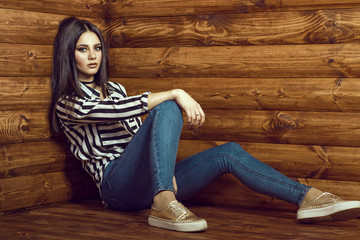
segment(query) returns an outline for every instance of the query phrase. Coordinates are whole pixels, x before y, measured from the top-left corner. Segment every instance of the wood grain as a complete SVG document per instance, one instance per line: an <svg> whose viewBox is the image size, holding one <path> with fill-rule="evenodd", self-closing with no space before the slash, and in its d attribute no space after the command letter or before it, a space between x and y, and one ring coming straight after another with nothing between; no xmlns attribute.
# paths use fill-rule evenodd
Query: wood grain
<svg viewBox="0 0 360 240"><path fill-rule="evenodd" d="M36 45L20 44L0 43L0 76L44 76L49 77L51 73L52 55L52 46L48 45Z"/></svg>
<svg viewBox="0 0 360 240"><path fill-rule="evenodd" d="M294 44L305 44L344 43L359 42L360 38L359 20L360 8L354 9L343 9L308 11L268 12L253 13L247 14L207 15L156 17L119 17L112 19L108 19L107 35L112 47L165 47L188 46L227 46L250 45L271 45Z"/></svg>
<svg viewBox="0 0 360 240"><path fill-rule="evenodd" d="M262 161L288 176L293 177L321 179L348 181L360 181L358 170L360 163L360 149L355 147L339 147L323 146L280 144L253 143L245 142L238 142L242 147L252 155ZM81 169L80 161L74 158L70 152L66 142L45 141L43 142L35 142L3 145L0 154L0 178L21 176L60 171L65 171L69 169ZM181 140L178 153L178 160L183 159L206 149L226 143L223 141L213 141Z"/></svg>
<svg viewBox="0 0 360 240"><path fill-rule="evenodd" d="M205 125L198 133L194 133L185 125L182 136L183 139L214 140L237 141L271 143L278 143L334 146L352 146L356 147L360 146L359 141L360 135L360 125L359 121L360 117L360 113L340 113L302 112L268 111L234 110L232 111L220 110L208 110Z"/></svg>
<svg viewBox="0 0 360 240"><path fill-rule="evenodd" d="M127 91L130 96L140 94L146 91L156 92L169 90L175 88L181 88L185 90L197 100L205 110L230 110L234 109L243 110L288 110L301 111L356 112L360 111L360 107L358 103L360 100L360 80L357 78L112 78L110 81L118 82L126 87ZM49 77L0 77L0 110L47 109L50 103L50 88ZM211 84L211 88L207 87Z"/></svg>
<svg viewBox="0 0 360 240"><path fill-rule="evenodd" d="M256 158L274 168L287 176L295 178L305 178L329 180L334 180L360 182L359 170L360 164L360 148L356 147L337 147L327 146L305 145L282 144L260 143L238 142L246 151ZM197 153L222 144L227 143L222 141L180 140L179 149L177 159L179 161Z"/></svg>
<svg viewBox="0 0 360 240"><path fill-rule="evenodd" d="M360 6L359 2L356 0L346 0L341 2L341 4L336 0L323 0L314 2L309 0L299 0L295 1L291 0L282 0L266 1L258 0L254 1L250 0L235 0L231 1L225 0L216 0L212 1L204 0L198 0L188 1L174 0L170 1L166 0L129 0L125 1L121 0L108 1L108 6L107 17L111 18L115 18L119 16L162 16L185 15L214 14L245 13L261 11L275 11L298 10L321 9L344 8L354 8Z"/></svg>
<svg viewBox="0 0 360 240"><path fill-rule="evenodd" d="M356 78L112 78L110 80L124 85L129 95L134 95L141 94L146 91L157 92L178 88L184 89L199 102L205 111L210 110L278 110L301 111L316 111L321 112L325 111L360 112L360 79Z"/></svg>
<svg viewBox="0 0 360 240"><path fill-rule="evenodd" d="M51 97L50 82L50 77L0 77L0 110L12 110L35 109L48 109L50 102Z"/></svg>
<svg viewBox="0 0 360 240"><path fill-rule="evenodd" d="M220 206L231 206L255 208L295 211L296 210L296 206L284 203L283 201L258 193L254 192L240 182L232 175L226 174L218 179L211 185L195 196L190 200L194 203L203 204L210 204ZM360 186L360 182L338 181L330 180L308 179L298 178L297 181L306 185L315 187L324 191L328 191L348 200L353 200L360 199L359 190Z"/></svg>
<svg viewBox="0 0 360 240"><path fill-rule="evenodd" d="M67 16L72 15L91 20L103 30L108 26L107 36L113 47L110 51L111 75L115 81L123 81L130 94L136 94L149 90L153 92L183 87L196 98L206 109L207 123L199 133L194 134L185 127L179 149L178 160L229 140L238 142L251 154L285 174L301 182L339 195L347 199L359 199L360 114L359 110L360 70L359 30L360 2L353 0L338 1L334 0L262 1L240 0L236 1L216 0L173 1L161 0L132 0L122 1L88 0L4 1L0 0L0 93L0 212L46 204L98 196L94 183L70 153L63 139L56 143L50 135L47 111L50 98L49 80L52 57L52 42L60 20ZM295 206L250 191L230 175L225 175L190 201L195 203L296 211ZM74 226L71 218L59 218L60 209L50 222L68 224L73 230L75 225L90 219L94 222L85 222L84 229L94 229L95 220L87 215L72 218L79 220ZM32 238L33 221L21 219L14 226L19 226L17 234ZM105 235L87 232L76 235L81 239L101 238ZM32 220L37 219L47 238L51 229L35 214ZM244 231L244 224L239 227L231 227L238 235ZM69 237L61 230L54 238ZM127 231L126 236L136 238L137 232ZM229 231L220 225L219 235ZM269 236L263 228L257 236ZM120 237L115 232L106 231L112 237ZM239 236L231 233L225 239ZM139 227L139 218L133 222ZM249 226L249 220L244 220L245 226Z"/></svg>
<svg viewBox="0 0 360 240"><path fill-rule="evenodd" d="M196 135L185 126L182 137L186 139L213 140L216 136L216 140L227 140L253 142L302 144L336 146L360 146L358 136L360 127L358 123L360 116L358 113L326 113L306 112L262 111L234 110L230 112L225 110L207 110L206 125Z"/></svg>
<svg viewBox="0 0 360 240"><path fill-rule="evenodd" d="M79 171L76 170L72 171L64 171L16 177L6 178L2 178L0 182L0 212L23 208L27 208L44 204L54 203L78 199L82 199L92 197L96 195L97 191L94 187L95 184L92 181L89 175L83 170Z"/></svg>
<svg viewBox="0 0 360 240"><path fill-rule="evenodd" d="M81 162L73 157L69 149L67 142L63 141L46 141L42 142L35 142L1 145L0 158L0 178L19 177L19 176L34 175L44 173L64 171L77 169L77 170L81 169Z"/></svg>
<svg viewBox="0 0 360 240"><path fill-rule="evenodd" d="M51 45L53 44L60 22L67 16L56 14L41 13L28 11L17 10L1 9L0 7L0 22L4 23L0 25L0 32L1 30L0 42L5 43L17 43L36 44L40 45L44 44ZM81 18L87 20L95 24L100 30L105 31L105 20L98 18Z"/></svg>
<svg viewBox="0 0 360 240"><path fill-rule="evenodd" d="M239 208L188 204L189 209L199 216L206 219L208 223L208 230L198 233L185 233L165 230L148 226L147 221L149 212L147 209L136 212L121 212L103 208L99 200L90 200L77 203L58 204L42 208L38 208L27 211L0 215L0 237L5 240L24 239L34 239L59 240L68 239L70 235L72 240L79 240L118 239L181 240L185 239L200 240L238 239L240 238L256 240L262 239L273 240L283 239L300 240L308 239L319 240L357 239L359 235L360 225L358 220L317 224L298 224L295 220L296 216L295 212Z"/></svg>
<svg viewBox="0 0 360 240"><path fill-rule="evenodd" d="M213 47L187 47L153 48L116 48L110 49L109 55L110 63L110 77L137 77L141 78L170 77L185 78L194 77L198 78L209 77L233 78L236 77L300 77L304 78L315 77L360 77L360 50L356 44L313 44L309 45L295 45L243 46Z"/></svg>
<svg viewBox="0 0 360 240"><path fill-rule="evenodd" d="M359 123L360 113L322 112L272 111L236 110L231 111L223 110L208 110L206 117L206 124L196 135L188 129L185 121L182 138L186 140L207 140L274 143L300 144L313 145L359 147L360 129ZM34 109L33 111L4 111L0 112L0 143L3 144L48 140L50 136L48 119L46 111Z"/></svg>
<svg viewBox="0 0 360 240"><path fill-rule="evenodd" d="M105 18L105 0L74 0L70 1L64 0L45 0L41 1L31 0L16 0L10 1L4 0L0 0L0 8L8 9L27 10L25 11L37 12L50 13L70 15L77 16L84 16L100 18Z"/></svg>
<svg viewBox="0 0 360 240"><path fill-rule="evenodd" d="M156 92L169 90L175 88L181 88L185 90L197 100L205 110L230 110L234 109L253 110L284 110L307 111L325 111L358 112L360 109L358 102L360 101L360 82L358 78L112 78L110 81L118 82L126 87L127 91L130 96L140 94L146 91ZM49 77L0 77L0 110L39 109L47 109L50 102L50 88ZM211 88L207 87L211 84Z"/></svg>
<svg viewBox="0 0 360 240"><path fill-rule="evenodd" d="M49 139L50 135L49 123L47 115L47 111L39 110L25 110L21 111L0 111L0 144L18 143L22 142L39 141Z"/></svg>
<svg viewBox="0 0 360 240"><path fill-rule="evenodd" d="M319 45L246 46L216 47L204 48L200 47L162 48L112 48L109 55L111 66L110 71L111 77L225 77L329 77L360 77L359 66L359 50L356 44L342 44L332 45L323 44ZM52 46L0 43L0 76L49 76L51 70Z"/></svg>

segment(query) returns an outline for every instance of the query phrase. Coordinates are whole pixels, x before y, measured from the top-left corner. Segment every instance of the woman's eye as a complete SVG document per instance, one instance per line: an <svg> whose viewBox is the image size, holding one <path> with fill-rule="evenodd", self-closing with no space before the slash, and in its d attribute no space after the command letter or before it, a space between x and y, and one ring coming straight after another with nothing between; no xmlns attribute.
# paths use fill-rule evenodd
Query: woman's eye
<svg viewBox="0 0 360 240"><path fill-rule="evenodd" d="M78 48L77 50L81 52L85 52L86 50L86 48Z"/></svg>
<svg viewBox="0 0 360 240"><path fill-rule="evenodd" d="M102 47L100 45L99 47L95 47L96 52L97 51L101 51L102 49Z"/></svg>

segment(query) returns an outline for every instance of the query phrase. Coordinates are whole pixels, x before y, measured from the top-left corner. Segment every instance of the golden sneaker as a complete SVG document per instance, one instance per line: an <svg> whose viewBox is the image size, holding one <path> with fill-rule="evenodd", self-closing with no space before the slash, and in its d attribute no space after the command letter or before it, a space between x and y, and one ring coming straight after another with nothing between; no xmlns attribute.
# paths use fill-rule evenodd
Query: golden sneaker
<svg viewBox="0 0 360 240"><path fill-rule="evenodd" d="M360 201L346 201L328 192L325 192L313 200L309 201L304 201L301 205L297 212L297 220L302 223L313 223L325 221L341 221L356 218L360 216Z"/></svg>
<svg viewBox="0 0 360 240"><path fill-rule="evenodd" d="M151 226L162 228L170 230L185 232L193 232L202 231L207 229L207 224L206 220L199 218L179 202L175 200L170 202L168 207L161 211L157 211L152 208L150 215L148 219L148 224Z"/></svg>

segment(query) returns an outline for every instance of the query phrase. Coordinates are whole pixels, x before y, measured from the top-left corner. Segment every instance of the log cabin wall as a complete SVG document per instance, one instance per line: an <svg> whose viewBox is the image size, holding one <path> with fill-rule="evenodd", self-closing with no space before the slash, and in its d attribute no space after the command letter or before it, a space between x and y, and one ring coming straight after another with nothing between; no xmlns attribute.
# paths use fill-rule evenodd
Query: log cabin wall
<svg viewBox="0 0 360 240"><path fill-rule="evenodd" d="M105 14L104 1L98 0L56 0L38 1L34 0L18 1L0 0L0 137L1 150L0 155L0 212L44 204L84 198L96 194L91 181L81 168L80 163L72 157L64 139L55 139L50 136L47 112L50 101L50 79L52 55L52 45L60 21L67 16L76 16L90 20L104 30Z"/></svg>
<svg viewBox="0 0 360 240"><path fill-rule="evenodd" d="M339 1L333 0L320 1L300 0L262 1L240 0L236 1L218 0L171 1L163 0L150 1L146 0L113 1L108 1L107 22L107 38L110 42L111 80L121 82L127 89L129 94L138 94L148 90L153 92L177 88L184 88L202 105L207 115L206 124L198 134L194 134L185 127L179 149L179 159L227 141L239 142L251 154L289 176L301 182L338 194L346 199L353 198L360 199L360 50L360 3L356 0ZM266 207L295 210L294 206L249 191L227 174L196 197L194 201L250 207Z"/></svg>
<svg viewBox="0 0 360 240"><path fill-rule="evenodd" d="M63 139L55 139L50 136L47 115L50 96L49 79L51 68L52 44L59 23L64 17L72 15L87 19L104 29L110 44L111 80L120 82L127 88L129 95L141 93L148 90L153 92L177 88L184 88L201 103L207 115L207 123L197 135L184 128L178 158L183 158L204 149L229 141L237 141L253 155L289 176L303 182L338 194L345 198L360 198L360 129L360 93L360 57L358 48L360 25L360 3L355 0L338 1L330 0L316 2L307 0L258 1L196 0L191 1L139 0L118 1L114 0L84 0L10 1L0 0L0 135L2 151L0 157L0 212L44 204L85 198L96 194L91 181L80 168L79 162L72 157ZM253 207L263 207L293 209L295 207L249 191L227 174L192 200L197 202Z"/></svg>

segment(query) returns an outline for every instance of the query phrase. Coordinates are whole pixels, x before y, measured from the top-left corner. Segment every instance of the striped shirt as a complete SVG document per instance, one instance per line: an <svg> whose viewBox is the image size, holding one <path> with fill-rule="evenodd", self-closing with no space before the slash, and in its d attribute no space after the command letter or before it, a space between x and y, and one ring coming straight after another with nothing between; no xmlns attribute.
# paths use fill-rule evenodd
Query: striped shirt
<svg viewBox="0 0 360 240"><path fill-rule="evenodd" d="M68 139L71 151L77 159L82 160L82 167L91 175L100 191L103 174L107 163L119 157L141 125L141 120L140 116L148 112L148 107L147 102L149 91L140 95L128 97L124 87L118 83L108 82L109 90L109 96L102 100L100 98L100 92L81 83L81 87L85 97L83 98L76 97L72 99L67 99L61 98L56 107L56 113L61 127Z"/></svg>

